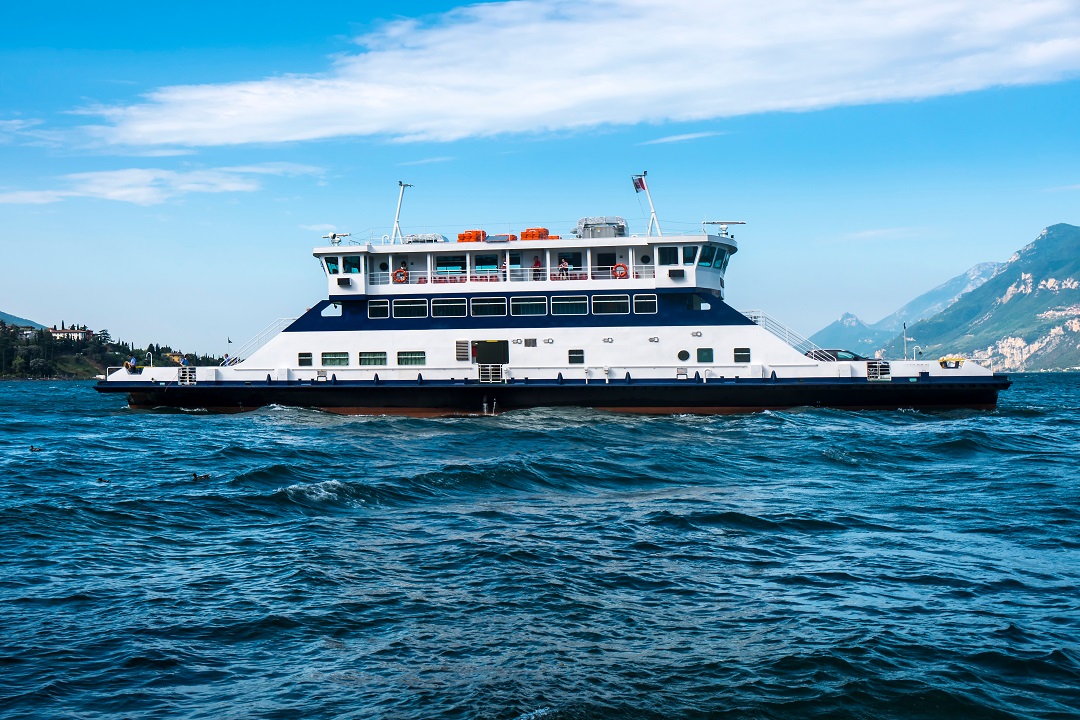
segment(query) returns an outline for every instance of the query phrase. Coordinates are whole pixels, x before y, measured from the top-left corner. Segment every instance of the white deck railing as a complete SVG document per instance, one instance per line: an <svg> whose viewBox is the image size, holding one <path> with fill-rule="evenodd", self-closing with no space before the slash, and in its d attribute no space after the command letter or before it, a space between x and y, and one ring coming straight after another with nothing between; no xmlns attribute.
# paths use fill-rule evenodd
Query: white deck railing
<svg viewBox="0 0 1080 720"><path fill-rule="evenodd" d="M800 335L762 311L756 310L741 311L745 316L803 354L815 350L820 350L820 347L808 339Z"/></svg>

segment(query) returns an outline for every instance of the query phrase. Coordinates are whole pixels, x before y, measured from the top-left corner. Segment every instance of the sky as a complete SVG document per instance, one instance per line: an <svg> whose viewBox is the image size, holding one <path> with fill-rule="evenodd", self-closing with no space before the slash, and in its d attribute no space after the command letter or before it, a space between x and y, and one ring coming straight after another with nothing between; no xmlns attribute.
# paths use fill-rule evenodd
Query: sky
<svg viewBox="0 0 1080 720"><path fill-rule="evenodd" d="M326 282L310 251L329 230L378 237L391 230L400 180L410 183L400 217L404 232L456 233L472 227L506 231L541 225L565 236L580 216L621 214L638 234L646 230L649 209L629 178L646 170L662 232L700 232L702 220L744 220L726 282L728 302L736 308L763 310L807 336L849 311L870 323L979 262L1005 260L1051 223L1080 224L1080 0L594 0L524 0L470 4L447 2L148 2L11 4L0 24L0 310L49 325L79 323L140 345L155 341L191 352L223 354L279 318L296 316L326 296Z"/></svg>

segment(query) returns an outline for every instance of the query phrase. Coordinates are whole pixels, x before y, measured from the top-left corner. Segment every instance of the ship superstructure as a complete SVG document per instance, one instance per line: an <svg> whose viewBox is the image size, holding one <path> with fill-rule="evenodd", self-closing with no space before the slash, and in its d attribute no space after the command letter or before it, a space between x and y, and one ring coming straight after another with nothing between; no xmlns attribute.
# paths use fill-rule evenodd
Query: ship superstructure
<svg viewBox="0 0 1080 720"><path fill-rule="evenodd" d="M313 251L326 277L328 296L256 349L217 367L113 368L97 390L128 393L131 405L243 410L274 403L353 413L451 414L483 413L538 406L584 406L636 412L727 412L806 405L857 408L938 407L993 407L1009 380L969 361L842 359L810 346L761 315L738 312L725 302L725 272L738 247L727 223L703 223L700 234L652 235L655 214L645 235L632 235L621 216L585 217L565 238L538 227L497 236L478 229L460 231L456 243L440 235L401 235L396 219L392 237L358 243L335 234Z"/></svg>

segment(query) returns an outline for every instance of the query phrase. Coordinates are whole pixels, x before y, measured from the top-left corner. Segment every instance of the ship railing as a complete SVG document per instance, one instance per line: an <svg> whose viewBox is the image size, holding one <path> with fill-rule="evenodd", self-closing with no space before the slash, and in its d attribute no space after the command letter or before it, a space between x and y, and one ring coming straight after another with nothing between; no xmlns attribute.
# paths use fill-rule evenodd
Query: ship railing
<svg viewBox="0 0 1080 720"><path fill-rule="evenodd" d="M368 284L372 286L391 285L415 285L475 282L520 282L602 280L631 278L640 279L651 279L655 277L655 268L648 265L640 266L594 266L590 268L572 267L561 269L557 267L543 268L521 267L523 268L473 270L467 273L463 271L442 272L410 271L403 281L394 277L394 272L386 271L369 272L367 278ZM623 276L623 267L627 268Z"/></svg>
<svg viewBox="0 0 1080 720"><path fill-rule="evenodd" d="M764 312L759 310L742 311L743 315L768 331L804 355L810 352L822 350L819 346L802 336Z"/></svg>
<svg viewBox="0 0 1080 720"><path fill-rule="evenodd" d="M227 362L221 363L224 365L234 365L240 362L245 358L256 351L277 334L285 327L293 322L296 318L279 318L270 324L239 348L233 356L229 358Z"/></svg>

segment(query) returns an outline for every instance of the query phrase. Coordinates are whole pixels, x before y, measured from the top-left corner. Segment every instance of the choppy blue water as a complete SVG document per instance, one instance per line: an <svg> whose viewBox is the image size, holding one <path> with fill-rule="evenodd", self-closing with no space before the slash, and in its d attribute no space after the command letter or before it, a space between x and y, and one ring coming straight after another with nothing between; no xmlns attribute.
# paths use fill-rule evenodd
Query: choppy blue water
<svg viewBox="0 0 1080 720"><path fill-rule="evenodd" d="M134 412L83 383L0 382L0 716L7 718L631 718L1066 718L1080 714L1080 375L1020 375L996 412L846 412L811 410L722 417L635 417L584 410L539 410L468 419L358 418L279 408L228 416Z"/></svg>

